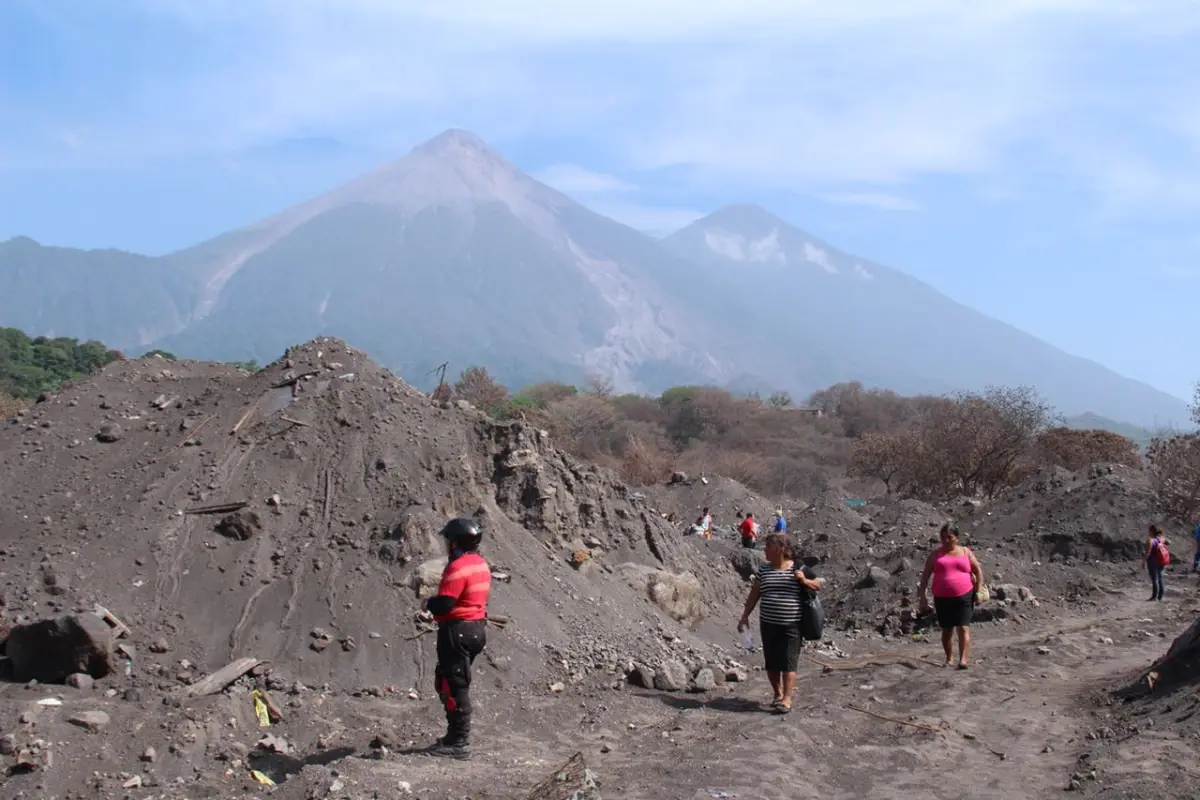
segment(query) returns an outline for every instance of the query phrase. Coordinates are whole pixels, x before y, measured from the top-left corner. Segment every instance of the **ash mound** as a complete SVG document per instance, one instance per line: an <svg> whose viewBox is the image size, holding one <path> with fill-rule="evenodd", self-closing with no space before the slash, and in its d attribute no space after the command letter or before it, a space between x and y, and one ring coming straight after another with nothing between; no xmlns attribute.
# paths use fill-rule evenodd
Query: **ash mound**
<svg viewBox="0 0 1200 800"><path fill-rule="evenodd" d="M289 350L283 358L253 375L230 366L149 357L115 364L43 401L0 429L0 563L5 619L13 624L100 604L127 626L149 680L165 690L245 656L269 660L294 680L348 690L384 684L410 687L423 680L431 657L418 620L419 597L433 593L444 561L436 533L448 516L478 516L487 531L482 551L494 569L492 613L511 620L489 643L487 665L505 685L599 676L621 678L632 662L719 663L726 659L700 636L712 610L741 596L739 581L719 556L684 544L676 530L606 470L583 464L554 447L546 434L522 422L497 423L464 403L438 405L339 340L320 339Z"/></svg>
<svg viewBox="0 0 1200 800"><path fill-rule="evenodd" d="M831 618L839 628L873 630L888 635L910 634L933 626L932 617L918 618L916 591L927 555L937 546L939 526L953 520L959 527L965 544L977 552L995 599L976 608L977 622L1010 620L1019 623L1043 613L1040 601L1049 600L1055 605L1097 605L1103 596L1130 584L1130 565L1140 563L1146 525L1162 518L1146 475L1138 468L1098 464L1073 473L1060 468L1043 469L1012 490L986 503L971 499L937 506L914 499L883 501L866 508L860 525L854 530L848 517L833 524L846 532L837 543L830 540L828 521L820 545L833 551L826 557L843 568L832 573Z"/></svg>

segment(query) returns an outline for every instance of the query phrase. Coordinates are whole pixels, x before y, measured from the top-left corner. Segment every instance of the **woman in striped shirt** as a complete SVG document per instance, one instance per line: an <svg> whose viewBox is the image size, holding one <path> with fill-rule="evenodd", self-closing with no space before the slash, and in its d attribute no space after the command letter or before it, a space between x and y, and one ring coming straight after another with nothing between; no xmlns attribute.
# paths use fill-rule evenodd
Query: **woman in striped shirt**
<svg viewBox="0 0 1200 800"><path fill-rule="evenodd" d="M821 588L824 582L807 569L798 569L791 557L791 542L786 533L773 533L765 539L766 562L762 564L752 579L751 589L737 630L742 631L748 628L750 615L757 604L760 610L760 631L766 670L774 693L773 710L783 714L790 712L801 644L800 624L804 601Z"/></svg>

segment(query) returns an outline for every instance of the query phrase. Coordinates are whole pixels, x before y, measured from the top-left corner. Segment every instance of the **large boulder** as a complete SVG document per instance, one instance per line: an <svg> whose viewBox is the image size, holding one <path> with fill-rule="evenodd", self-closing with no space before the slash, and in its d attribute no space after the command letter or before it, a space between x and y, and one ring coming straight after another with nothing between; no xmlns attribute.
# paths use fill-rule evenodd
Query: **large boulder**
<svg viewBox="0 0 1200 800"><path fill-rule="evenodd" d="M426 561L419 565L412 575L410 581L410 585L420 599L428 598L435 595L440 584L442 575L448 563L448 558L443 557Z"/></svg>
<svg viewBox="0 0 1200 800"><path fill-rule="evenodd" d="M689 674L687 668L680 662L676 660L669 660L662 663L654 676L654 688L663 691L673 692L682 691L689 687Z"/></svg>
<svg viewBox="0 0 1200 800"><path fill-rule="evenodd" d="M698 579L690 573L676 574L663 570L632 563L624 563L619 568L622 574L633 588L644 591L649 598L672 618L690 627L698 623L705 617L705 609L702 598L702 588Z"/></svg>
<svg viewBox="0 0 1200 800"><path fill-rule="evenodd" d="M55 618L15 627L9 634L4 648L12 667L14 679L21 682L36 680L42 683L62 683L72 674L83 673L99 679L108 675L112 666L113 631L100 616L89 613Z"/></svg>

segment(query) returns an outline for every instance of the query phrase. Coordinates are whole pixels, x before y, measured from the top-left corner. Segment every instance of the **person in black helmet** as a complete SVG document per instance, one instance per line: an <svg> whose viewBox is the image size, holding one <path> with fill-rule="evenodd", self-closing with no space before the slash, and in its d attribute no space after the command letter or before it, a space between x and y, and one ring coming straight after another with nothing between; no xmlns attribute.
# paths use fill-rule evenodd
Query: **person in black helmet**
<svg viewBox="0 0 1200 800"><path fill-rule="evenodd" d="M438 625L436 651L435 685L447 717L447 734L427 750L428 754L462 758L468 758L472 710L469 694L472 663L486 646L486 620L491 578L489 564L477 553L483 533L472 519L456 518L446 524L440 535L444 539L449 560L441 579L437 594L425 603Z"/></svg>

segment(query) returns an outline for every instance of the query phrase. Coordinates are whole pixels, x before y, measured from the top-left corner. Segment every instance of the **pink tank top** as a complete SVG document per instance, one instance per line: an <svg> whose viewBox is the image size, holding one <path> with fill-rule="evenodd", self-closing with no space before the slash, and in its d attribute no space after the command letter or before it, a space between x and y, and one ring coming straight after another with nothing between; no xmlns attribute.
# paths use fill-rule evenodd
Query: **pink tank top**
<svg viewBox="0 0 1200 800"><path fill-rule="evenodd" d="M948 598L959 597L972 591L974 587L972 576L970 558L966 555L954 556L946 554L940 554L935 558L933 571L932 592L934 597Z"/></svg>

